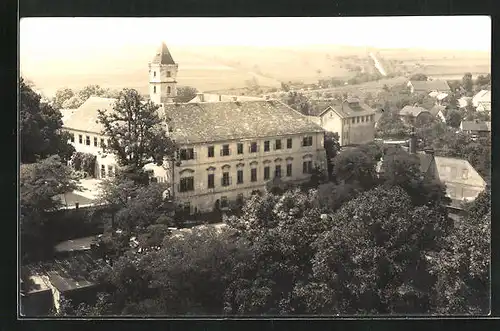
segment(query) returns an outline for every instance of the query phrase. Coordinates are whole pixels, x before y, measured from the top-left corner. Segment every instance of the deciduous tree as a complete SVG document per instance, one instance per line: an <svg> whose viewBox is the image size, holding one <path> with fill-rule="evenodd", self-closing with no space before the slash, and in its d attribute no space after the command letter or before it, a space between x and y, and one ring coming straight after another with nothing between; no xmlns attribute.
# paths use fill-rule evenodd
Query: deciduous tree
<svg viewBox="0 0 500 331"><path fill-rule="evenodd" d="M175 99L176 102L183 103L187 102L191 100L195 97L198 92L196 88L188 86L179 86L177 89L177 95Z"/></svg>

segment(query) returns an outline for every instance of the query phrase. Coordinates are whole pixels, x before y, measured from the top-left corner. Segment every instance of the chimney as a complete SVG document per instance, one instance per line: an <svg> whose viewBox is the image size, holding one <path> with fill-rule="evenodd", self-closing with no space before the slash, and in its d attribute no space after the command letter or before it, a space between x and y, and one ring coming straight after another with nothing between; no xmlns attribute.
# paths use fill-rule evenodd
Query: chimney
<svg viewBox="0 0 500 331"><path fill-rule="evenodd" d="M412 126L411 130L409 142L409 153L412 154L416 154L417 144L417 140L415 130L414 126L413 128Z"/></svg>
<svg viewBox="0 0 500 331"><path fill-rule="evenodd" d="M239 100L237 98L237 96L234 96L232 97L233 101L237 102L235 101Z"/></svg>
<svg viewBox="0 0 500 331"><path fill-rule="evenodd" d="M202 93L197 93L197 96L199 100L199 102L204 102L204 94Z"/></svg>

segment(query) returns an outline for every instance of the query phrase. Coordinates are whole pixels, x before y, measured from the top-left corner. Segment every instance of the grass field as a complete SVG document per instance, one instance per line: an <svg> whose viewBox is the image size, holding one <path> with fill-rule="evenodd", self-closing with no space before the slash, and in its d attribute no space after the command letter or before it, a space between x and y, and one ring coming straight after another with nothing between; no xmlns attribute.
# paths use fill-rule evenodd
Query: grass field
<svg viewBox="0 0 500 331"><path fill-rule="evenodd" d="M281 82L300 81L307 83L316 83L320 78L335 77L346 80L354 74L345 68L347 64L363 64L368 54L365 47L350 47L328 46L301 48L218 47L170 47L173 58L179 63L178 84L192 86L201 91L226 90L245 87L248 81L255 79L259 85L269 87L279 87ZM21 73L36 84L38 89L48 96L52 96L57 89L64 87L79 89L90 84L98 84L105 88L120 89L125 87L134 88L143 93L147 93L148 76L148 63L155 49L127 46L108 55L90 53L64 54L63 58L51 58L21 53ZM419 64L419 70L428 75L462 75L466 72L470 72L474 75L490 72L488 54L472 54L460 52L424 52L417 50L381 50L377 53L384 59L400 61L409 67ZM342 87L333 90L348 90L352 88L373 89L392 83L379 81L361 85Z"/></svg>

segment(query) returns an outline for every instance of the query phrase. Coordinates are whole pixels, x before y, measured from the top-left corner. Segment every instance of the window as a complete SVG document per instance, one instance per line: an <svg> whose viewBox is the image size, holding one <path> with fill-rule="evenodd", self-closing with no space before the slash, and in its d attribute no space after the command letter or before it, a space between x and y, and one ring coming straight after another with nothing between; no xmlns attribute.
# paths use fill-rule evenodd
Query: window
<svg viewBox="0 0 500 331"><path fill-rule="evenodd" d="M269 180L270 176L270 168L271 167L267 166L265 167L264 168L264 180Z"/></svg>
<svg viewBox="0 0 500 331"><path fill-rule="evenodd" d="M264 141L264 152L268 152L270 149L270 142L268 141Z"/></svg>
<svg viewBox="0 0 500 331"><path fill-rule="evenodd" d="M231 184L231 180L229 176L229 172L223 172L222 181L221 185L224 186L229 186Z"/></svg>
<svg viewBox="0 0 500 331"><path fill-rule="evenodd" d="M352 124L354 124L356 119L353 117L352 120Z"/></svg>
<svg viewBox="0 0 500 331"><path fill-rule="evenodd" d="M237 173L237 184L242 184L243 182L243 170L238 170Z"/></svg>
<svg viewBox="0 0 500 331"><path fill-rule="evenodd" d="M108 166L108 175L109 177L113 177L113 166Z"/></svg>
<svg viewBox="0 0 500 331"><path fill-rule="evenodd" d="M374 115L370 115L371 121L374 122Z"/></svg>
<svg viewBox="0 0 500 331"><path fill-rule="evenodd" d="M105 146L105 142L103 138L101 138L100 141L100 146L103 147Z"/></svg>
<svg viewBox="0 0 500 331"><path fill-rule="evenodd" d="M302 146L312 146L312 136L306 136L308 137L304 137L303 140Z"/></svg>
<svg viewBox="0 0 500 331"><path fill-rule="evenodd" d="M188 177L185 177L180 179L179 193L180 192L184 192L193 191L194 189L194 177L192 176Z"/></svg>
<svg viewBox="0 0 500 331"><path fill-rule="evenodd" d="M215 187L215 179L214 174L208 174L208 178L207 187L210 189Z"/></svg>
<svg viewBox="0 0 500 331"><path fill-rule="evenodd" d="M462 177L463 179L467 179L468 177L468 169L463 169L462 172Z"/></svg>
<svg viewBox="0 0 500 331"><path fill-rule="evenodd" d="M228 200L226 196L222 196L221 198L220 205L221 208L228 208Z"/></svg>
<svg viewBox="0 0 500 331"><path fill-rule="evenodd" d="M252 168L251 171L251 182L256 182L257 180L257 170L256 168Z"/></svg>
<svg viewBox="0 0 500 331"><path fill-rule="evenodd" d="M360 121L360 117L356 117L356 122L359 123Z"/></svg>
<svg viewBox="0 0 500 331"><path fill-rule="evenodd" d="M156 71L154 71L153 74L154 77L156 77Z"/></svg>
<svg viewBox="0 0 500 331"><path fill-rule="evenodd" d="M257 142L252 142L250 148L250 152L252 153L256 153L258 151L258 147Z"/></svg>
<svg viewBox="0 0 500 331"><path fill-rule="evenodd" d="M276 177L280 178L281 176L281 165L276 165L275 168L275 177Z"/></svg>
<svg viewBox="0 0 500 331"><path fill-rule="evenodd" d="M156 86L153 86L153 93L156 93Z"/></svg>
<svg viewBox="0 0 500 331"><path fill-rule="evenodd" d="M237 146L237 153L239 154L243 154L243 143L238 143Z"/></svg>
<svg viewBox="0 0 500 331"><path fill-rule="evenodd" d="M287 141L287 149L291 149L292 147L292 138L288 138Z"/></svg>
<svg viewBox="0 0 500 331"><path fill-rule="evenodd" d="M221 156L228 156L230 155L230 151L229 146L230 145L227 144L223 145L220 154L221 152Z"/></svg>
<svg viewBox="0 0 500 331"><path fill-rule="evenodd" d="M214 157L214 146L209 146L208 149L208 156L209 158Z"/></svg>
<svg viewBox="0 0 500 331"><path fill-rule="evenodd" d="M169 71L167 71L167 77L171 77L171 72Z"/></svg>
<svg viewBox="0 0 500 331"><path fill-rule="evenodd" d="M70 140L71 142L75 142L75 135L74 134L70 134Z"/></svg>
<svg viewBox="0 0 500 331"><path fill-rule="evenodd" d="M106 170L105 165L101 165L101 178L105 178L106 176Z"/></svg>
<svg viewBox="0 0 500 331"><path fill-rule="evenodd" d="M292 175L292 166L294 165L290 164L287 164L286 175L287 177L291 177Z"/></svg>
<svg viewBox="0 0 500 331"><path fill-rule="evenodd" d="M304 174L308 174L312 173L312 161L304 161L303 164L303 172Z"/></svg>
<svg viewBox="0 0 500 331"><path fill-rule="evenodd" d="M90 146L91 142L90 141L90 136L86 136L86 139L85 144L88 146Z"/></svg>
<svg viewBox="0 0 500 331"><path fill-rule="evenodd" d="M275 143L275 150L280 150L281 148L281 140L279 139L277 139Z"/></svg>
<svg viewBox="0 0 500 331"><path fill-rule="evenodd" d="M171 92L171 88L169 85L167 88L167 94L170 94Z"/></svg>
<svg viewBox="0 0 500 331"><path fill-rule="evenodd" d="M97 147L98 147L98 138L96 137L94 137L94 146Z"/></svg>
<svg viewBox="0 0 500 331"><path fill-rule="evenodd" d="M185 202L183 205L183 212L187 214L190 214L191 212L191 207L190 202Z"/></svg>
<svg viewBox="0 0 500 331"><path fill-rule="evenodd" d="M190 160L194 159L194 152L193 148L186 148L184 149L180 149L179 152L179 156L181 160Z"/></svg>

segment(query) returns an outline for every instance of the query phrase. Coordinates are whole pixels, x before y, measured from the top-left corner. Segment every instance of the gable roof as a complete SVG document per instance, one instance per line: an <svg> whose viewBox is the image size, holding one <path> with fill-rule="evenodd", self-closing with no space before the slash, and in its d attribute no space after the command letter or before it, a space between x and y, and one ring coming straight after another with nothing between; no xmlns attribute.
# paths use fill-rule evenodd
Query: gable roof
<svg viewBox="0 0 500 331"><path fill-rule="evenodd" d="M171 119L171 125L173 129L172 136L177 142L186 144L237 139L244 139L295 134L303 134L325 131L318 125L313 123L305 116L279 101L267 101L225 102L201 103L163 104L165 115Z"/></svg>
<svg viewBox="0 0 500 331"><path fill-rule="evenodd" d="M67 116L63 122L63 127L67 129L71 129L96 133L101 133L105 127L98 121L98 110L112 111L116 99L112 98L93 97L93 96L88 99L68 117Z"/></svg>
<svg viewBox="0 0 500 331"><path fill-rule="evenodd" d="M491 102L489 101L479 101L478 103L478 107L482 107L483 109L487 111L491 111Z"/></svg>
<svg viewBox="0 0 500 331"><path fill-rule="evenodd" d="M420 171L424 174L428 172L434 160L434 155L423 152L422 153L418 153L416 154L420 162Z"/></svg>
<svg viewBox="0 0 500 331"><path fill-rule="evenodd" d="M467 131L490 131L491 133L491 122L489 121L462 121L461 124L461 129Z"/></svg>
<svg viewBox="0 0 500 331"><path fill-rule="evenodd" d="M156 64L171 65L175 65L175 63L172 57L168 48L165 43L166 42L162 42L161 46L158 49L151 63Z"/></svg>
<svg viewBox="0 0 500 331"><path fill-rule="evenodd" d="M410 82L413 87L415 91L426 92L436 91L443 92L447 92L451 91L449 86L447 82L443 80L434 80L420 81L410 80Z"/></svg>
<svg viewBox="0 0 500 331"><path fill-rule="evenodd" d="M487 90L482 90L475 95L474 95L472 99L474 103L483 102L491 102L491 91Z"/></svg>
<svg viewBox="0 0 500 331"><path fill-rule="evenodd" d="M418 106L406 106L401 109L399 113L399 114L405 116L411 116L416 117L420 115L421 113L425 112L429 113L430 112L426 109Z"/></svg>
<svg viewBox="0 0 500 331"><path fill-rule="evenodd" d="M342 101L334 99L322 101L317 101L311 112L311 116L322 116L330 110L332 110L338 114L342 118L347 118L359 116L375 115L375 110L370 107L356 98L350 98L342 102Z"/></svg>

